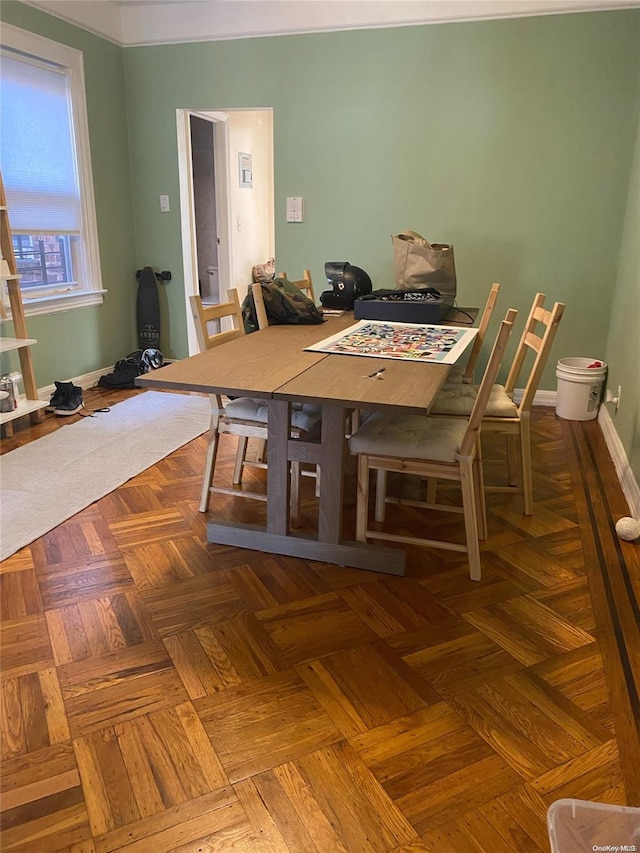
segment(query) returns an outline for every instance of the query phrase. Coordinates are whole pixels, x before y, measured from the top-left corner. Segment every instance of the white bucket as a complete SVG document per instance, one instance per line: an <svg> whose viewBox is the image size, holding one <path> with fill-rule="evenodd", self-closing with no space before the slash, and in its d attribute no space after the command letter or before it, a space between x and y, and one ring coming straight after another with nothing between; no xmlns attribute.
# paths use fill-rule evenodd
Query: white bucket
<svg viewBox="0 0 640 853"><path fill-rule="evenodd" d="M595 419L598 413L607 371L607 364L596 359L582 358L565 358L558 361L556 371L557 383L556 414L560 417L565 419L582 421Z"/></svg>

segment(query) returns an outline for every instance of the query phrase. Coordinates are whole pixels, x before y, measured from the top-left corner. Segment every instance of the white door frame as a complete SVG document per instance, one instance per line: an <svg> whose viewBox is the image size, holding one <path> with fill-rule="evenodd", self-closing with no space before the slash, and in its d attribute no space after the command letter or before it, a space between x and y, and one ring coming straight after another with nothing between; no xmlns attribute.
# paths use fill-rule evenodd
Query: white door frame
<svg viewBox="0 0 640 853"><path fill-rule="evenodd" d="M225 301L229 282L233 280L233 255L231 248L230 176L229 171L227 113L218 111L199 111L179 108L176 112L182 245L183 249L183 267L189 355L197 353L198 349L194 323L189 304L189 296L199 294L198 273L191 143L190 116L196 116L213 124L214 165L216 196L216 216L218 244L218 277L220 300Z"/></svg>

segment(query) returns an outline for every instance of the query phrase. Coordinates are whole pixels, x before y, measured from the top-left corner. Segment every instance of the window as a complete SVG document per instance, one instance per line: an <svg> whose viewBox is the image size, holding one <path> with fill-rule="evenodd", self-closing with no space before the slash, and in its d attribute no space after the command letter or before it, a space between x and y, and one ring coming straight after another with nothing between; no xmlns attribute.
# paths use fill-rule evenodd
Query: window
<svg viewBox="0 0 640 853"><path fill-rule="evenodd" d="M13 236L14 248L26 314L31 315L102 303L102 291L86 110L82 55L79 51L5 24L1 32L0 118L2 127L0 142L0 160Z"/></svg>

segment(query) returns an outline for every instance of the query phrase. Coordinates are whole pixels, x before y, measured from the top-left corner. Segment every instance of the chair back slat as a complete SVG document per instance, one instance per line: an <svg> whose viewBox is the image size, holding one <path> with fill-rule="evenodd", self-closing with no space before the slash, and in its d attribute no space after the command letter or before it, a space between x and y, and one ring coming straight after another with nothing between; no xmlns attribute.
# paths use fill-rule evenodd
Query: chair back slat
<svg viewBox="0 0 640 853"><path fill-rule="evenodd" d="M533 333L529 333L525 335L524 344L537 353L539 353L541 349L544 344L544 339Z"/></svg>
<svg viewBox="0 0 640 853"><path fill-rule="evenodd" d="M253 283L251 286L251 290L253 298L258 326L259 331L268 327L269 323L265 305L263 292L261 283Z"/></svg>
<svg viewBox="0 0 640 853"><path fill-rule="evenodd" d="M552 312L548 310L542 308L538 308L532 313L536 321L545 325L546 327L551 321L551 316Z"/></svg>
<svg viewBox="0 0 640 853"><path fill-rule="evenodd" d="M500 289L500 284L493 283L488 296L478 327L478 331L474 339L473 345L466 366L463 376L463 382L470 383L473 381L474 371L481 349L498 297Z"/></svg>
<svg viewBox="0 0 640 853"><path fill-rule="evenodd" d="M477 441L482 421L492 388L496 380L497 376L514 323L518 313L516 309L509 309L499 328L490 357L485 370L469 419L466 431L458 455L462 458L471 456Z"/></svg>
<svg viewBox="0 0 640 853"><path fill-rule="evenodd" d="M200 352L202 352L244 335L244 328L241 307L236 289L229 289L227 302L214 305L203 305L200 295L193 295L189 297L190 305ZM233 320L233 329L210 333L208 326L209 321L219 320L228 317Z"/></svg>

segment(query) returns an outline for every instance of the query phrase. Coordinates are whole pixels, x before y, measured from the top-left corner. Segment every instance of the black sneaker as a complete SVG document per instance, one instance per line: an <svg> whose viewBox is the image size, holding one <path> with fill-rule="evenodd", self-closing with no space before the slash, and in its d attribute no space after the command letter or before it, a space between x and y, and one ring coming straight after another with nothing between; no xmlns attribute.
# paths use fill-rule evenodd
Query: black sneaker
<svg viewBox="0 0 640 853"><path fill-rule="evenodd" d="M57 406L62 404L66 397L68 392L66 391L74 384L70 382L63 382L55 381L55 390L52 395L49 404L45 407L45 411L52 412L57 408Z"/></svg>
<svg viewBox="0 0 640 853"><path fill-rule="evenodd" d="M70 383L59 383L62 387L60 391L61 397L53 411L57 415L61 415L66 416L76 414L83 406L83 393L81 388Z"/></svg>

